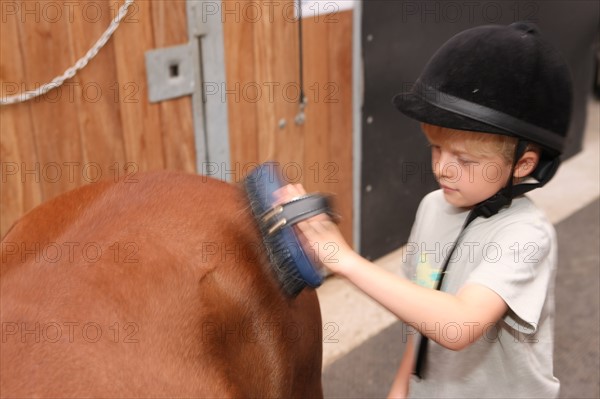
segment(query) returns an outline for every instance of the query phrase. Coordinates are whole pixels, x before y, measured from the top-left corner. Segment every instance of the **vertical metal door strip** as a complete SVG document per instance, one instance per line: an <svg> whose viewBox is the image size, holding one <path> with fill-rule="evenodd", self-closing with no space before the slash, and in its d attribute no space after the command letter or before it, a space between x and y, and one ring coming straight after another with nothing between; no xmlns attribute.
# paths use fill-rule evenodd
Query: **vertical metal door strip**
<svg viewBox="0 0 600 399"><path fill-rule="evenodd" d="M158 102L188 95L192 96L192 109L198 173L203 173L209 170L219 170L222 172L212 176L226 179L231 177L230 171L229 139L227 102L224 97L226 86L223 27L222 25L220 3L197 0L186 0L186 8L188 28L188 43L149 51L145 53L150 102Z"/></svg>

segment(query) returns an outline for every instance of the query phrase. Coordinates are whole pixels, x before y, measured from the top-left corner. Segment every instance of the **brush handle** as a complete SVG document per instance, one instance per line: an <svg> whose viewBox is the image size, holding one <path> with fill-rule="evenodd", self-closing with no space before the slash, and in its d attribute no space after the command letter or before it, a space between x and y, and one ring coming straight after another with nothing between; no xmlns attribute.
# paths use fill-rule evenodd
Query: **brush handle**
<svg viewBox="0 0 600 399"><path fill-rule="evenodd" d="M261 217L261 224L267 228L268 235L274 234L286 226L290 226L317 215L324 213L335 219L336 216L333 212L330 202L330 197L317 193L305 195L294 199L285 203L276 206L266 211Z"/></svg>

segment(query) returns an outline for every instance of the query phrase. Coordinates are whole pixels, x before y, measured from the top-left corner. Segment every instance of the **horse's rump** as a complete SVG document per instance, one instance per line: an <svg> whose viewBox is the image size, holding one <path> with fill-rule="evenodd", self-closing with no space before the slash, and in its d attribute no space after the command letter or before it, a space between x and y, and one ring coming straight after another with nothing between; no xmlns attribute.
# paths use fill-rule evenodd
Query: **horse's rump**
<svg viewBox="0 0 600 399"><path fill-rule="evenodd" d="M0 271L2 338L0 356L0 375L3 397L56 397L138 397L159 396L182 397L233 396L258 397L321 396L321 325L318 304L314 291L306 290L296 299L285 298L270 271L259 236L240 188L200 176L162 172L140 175L135 182L97 183L74 190L34 209L15 224L2 241L2 267Z"/></svg>

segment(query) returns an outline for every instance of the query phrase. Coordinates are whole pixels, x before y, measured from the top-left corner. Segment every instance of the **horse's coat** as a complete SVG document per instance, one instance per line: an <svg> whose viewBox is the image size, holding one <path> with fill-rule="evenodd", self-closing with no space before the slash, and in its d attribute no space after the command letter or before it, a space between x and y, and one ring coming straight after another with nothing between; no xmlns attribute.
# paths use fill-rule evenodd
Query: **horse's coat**
<svg viewBox="0 0 600 399"><path fill-rule="evenodd" d="M136 181L102 182L82 187L41 205L20 219L2 240L0 279L0 317L2 324L0 359L0 392L3 397L321 397L321 319L315 291L306 290L293 300L284 296L271 272L241 188L208 178L177 173L158 172L138 176Z"/></svg>

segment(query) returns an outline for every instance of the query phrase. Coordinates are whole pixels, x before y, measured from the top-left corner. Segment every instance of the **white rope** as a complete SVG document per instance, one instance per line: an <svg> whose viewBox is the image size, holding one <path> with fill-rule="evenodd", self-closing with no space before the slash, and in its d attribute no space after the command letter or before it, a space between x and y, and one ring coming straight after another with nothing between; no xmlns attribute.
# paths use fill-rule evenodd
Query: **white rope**
<svg viewBox="0 0 600 399"><path fill-rule="evenodd" d="M8 105L27 101L45 94L50 91L62 85L65 81L74 77L78 71L82 69L88 64L90 60L94 58L100 50L108 41L116 30L128 11L129 7L133 4L135 0L125 0L125 2L120 8L117 14L107 29L85 55L76 61L74 65L69 68L61 75L56 77L50 82L42 85L38 88L34 90L29 90L22 93L0 98L0 105Z"/></svg>

